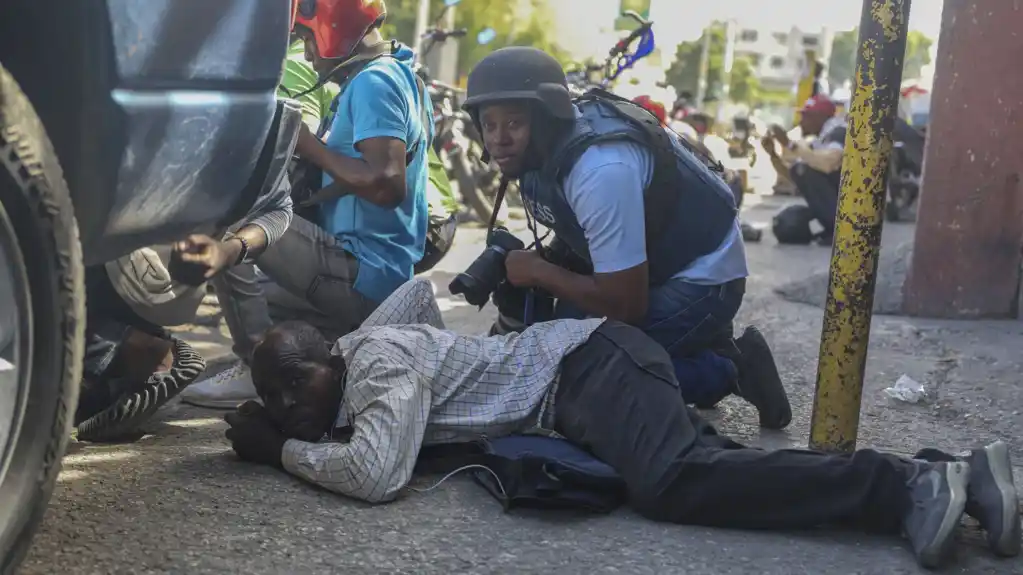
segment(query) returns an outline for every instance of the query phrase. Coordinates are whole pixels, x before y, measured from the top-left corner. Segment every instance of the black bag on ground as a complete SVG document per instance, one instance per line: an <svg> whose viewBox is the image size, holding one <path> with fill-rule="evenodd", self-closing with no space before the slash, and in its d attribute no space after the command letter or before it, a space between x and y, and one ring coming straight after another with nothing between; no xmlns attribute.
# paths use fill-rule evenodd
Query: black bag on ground
<svg viewBox="0 0 1023 575"><path fill-rule="evenodd" d="M596 513L609 513L625 502L625 484L615 470L602 461L566 440L542 435L514 435L495 439L483 439L472 443L424 448L417 463L417 472L450 473L464 468L471 473L475 481L499 501L506 511L516 508L575 510Z"/></svg>
<svg viewBox="0 0 1023 575"><path fill-rule="evenodd" d="M810 226L813 216L808 206L796 204L784 207L775 215L772 221L773 232L780 244L792 244L803 245L811 243L813 236Z"/></svg>

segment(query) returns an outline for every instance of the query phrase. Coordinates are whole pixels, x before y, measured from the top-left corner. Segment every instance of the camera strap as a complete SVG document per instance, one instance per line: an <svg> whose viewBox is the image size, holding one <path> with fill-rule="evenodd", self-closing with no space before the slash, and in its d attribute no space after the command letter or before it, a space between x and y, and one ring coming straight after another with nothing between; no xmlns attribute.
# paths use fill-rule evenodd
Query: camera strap
<svg viewBox="0 0 1023 575"><path fill-rule="evenodd" d="M487 237L488 242L493 229L496 225L499 211L503 203L510 182L508 178L502 174L501 180L499 186L495 199L493 209L488 226ZM529 288L526 295L523 322L527 327L532 325L535 305L535 292L533 288ZM526 209L526 215L528 226L533 236L534 249L539 251L541 246L541 242L537 234L535 227L531 222L529 211Z"/></svg>

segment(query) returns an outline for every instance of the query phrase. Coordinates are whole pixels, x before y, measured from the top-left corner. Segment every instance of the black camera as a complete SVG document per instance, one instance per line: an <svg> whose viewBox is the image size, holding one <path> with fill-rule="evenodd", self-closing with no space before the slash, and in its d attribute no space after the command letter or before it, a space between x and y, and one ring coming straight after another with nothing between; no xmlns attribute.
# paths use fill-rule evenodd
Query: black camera
<svg viewBox="0 0 1023 575"><path fill-rule="evenodd" d="M497 226L491 231L487 240L487 247L465 271L457 275L449 285L450 292L454 295L463 295L468 303L481 307L486 304L490 296L506 276L505 261L507 254L511 251L524 249L525 245L523 241L516 237L505 228Z"/></svg>

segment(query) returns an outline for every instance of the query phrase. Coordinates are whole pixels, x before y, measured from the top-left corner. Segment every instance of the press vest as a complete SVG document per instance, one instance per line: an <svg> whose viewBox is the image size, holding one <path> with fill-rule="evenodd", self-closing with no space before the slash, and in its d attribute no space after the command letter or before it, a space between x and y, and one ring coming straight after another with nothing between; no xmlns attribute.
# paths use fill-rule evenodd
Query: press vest
<svg viewBox="0 0 1023 575"><path fill-rule="evenodd" d="M720 176L685 146L677 134L663 128L654 116L642 108L627 101L588 96L576 101L578 113L572 130L560 139L543 168L525 174L521 180L522 194L537 222L549 228L579 256L591 263L588 245L584 231L566 198L562 183L584 151L594 144L615 141L634 142L650 150L654 156L653 178L644 193L648 260L650 285L661 285L700 257L711 253L719 247L733 227L737 211L733 194Z"/></svg>

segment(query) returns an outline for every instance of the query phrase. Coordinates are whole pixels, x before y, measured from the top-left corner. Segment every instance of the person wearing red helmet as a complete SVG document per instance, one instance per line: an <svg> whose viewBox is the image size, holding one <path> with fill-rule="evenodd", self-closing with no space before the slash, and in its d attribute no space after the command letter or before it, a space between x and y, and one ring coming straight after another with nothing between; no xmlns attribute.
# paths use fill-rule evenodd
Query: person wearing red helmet
<svg viewBox="0 0 1023 575"><path fill-rule="evenodd" d="M317 73L320 83L333 82L342 88L316 133L303 124L296 145L296 155L322 172L322 180L311 184L312 198L292 191L304 207L275 249L255 262L268 279L324 316L334 334L344 335L361 324L388 295L413 276L415 264L423 259L428 229L428 155L433 135L432 106L412 68L413 51L398 42L385 41L379 30L387 14L383 0L298 0L294 30L305 42L305 56ZM217 287L239 356L248 360L253 345L273 323L267 303L267 292L257 283L254 267L247 266L248 278L235 273ZM229 370L189 387L182 400L206 407L231 407L257 396L248 367L242 361Z"/></svg>
<svg viewBox="0 0 1023 575"><path fill-rule="evenodd" d="M790 140L784 129L779 126L772 126L762 142L776 170L788 174L805 200L813 217L824 229L817 237L818 243L831 247L835 226L842 160L847 129L846 121L837 115L837 107L826 94L819 94L808 99L801 110L800 127L804 137L814 137L809 142ZM776 144L780 145L781 153L777 151Z"/></svg>
<svg viewBox="0 0 1023 575"><path fill-rule="evenodd" d="M633 99L633 102L639 105L653 114L658 118L662 125L666 125L667 113L665 106L661 103L652 99L649 95L642 95Z"/></svg>

